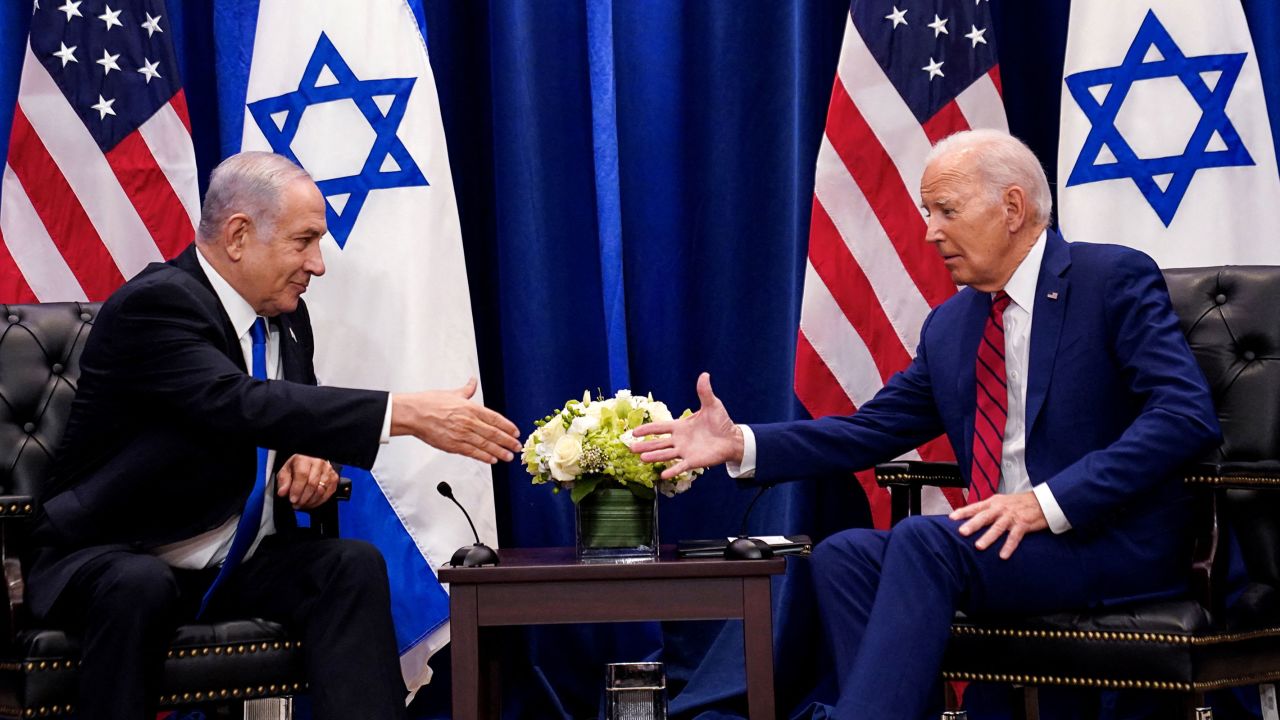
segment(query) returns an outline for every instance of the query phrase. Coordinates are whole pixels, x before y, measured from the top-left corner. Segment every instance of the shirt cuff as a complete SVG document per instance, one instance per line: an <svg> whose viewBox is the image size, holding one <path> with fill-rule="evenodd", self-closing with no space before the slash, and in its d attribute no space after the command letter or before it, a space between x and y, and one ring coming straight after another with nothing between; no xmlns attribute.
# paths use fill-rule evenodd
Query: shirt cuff
<svg viewBox="0 0 1280 720"><path fill-rule="evenodd" d="M392 397L388 392L385 412L379 441L382 445L389 443L391 435L392 407Z"/></svg>
<svg viewBox="0 0 1280 720"><path fill-rule="evenodd" d="M1071 525L1060 507L1047 483L1042 483L1035 486L1032 490L1048 523L1050 530L1055 534L1061 534L1071 529Z"/></svg>
<svg viewBox="0 0 1280 720"><path fill-rule="evenodd" d="M754 476L756 465L756 449L753 431L746 425L740 424L736 426L742 431L744 445L743 456L741 463L735 463L731 461L725 463L726 471L731 478L749 478Z"/></svg>

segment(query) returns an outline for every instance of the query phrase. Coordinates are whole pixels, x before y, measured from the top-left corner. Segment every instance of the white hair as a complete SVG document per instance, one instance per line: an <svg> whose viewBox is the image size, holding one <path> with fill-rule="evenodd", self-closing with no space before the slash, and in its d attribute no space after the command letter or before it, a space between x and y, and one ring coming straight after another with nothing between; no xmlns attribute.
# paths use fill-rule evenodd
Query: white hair
<svg viewBox="0 0 1280 720"><path fill-rule="evenodd" d="M976 165L983 185L993 201L1000 201L1005 190L1016 185L1025 192L1031 214L1030 219L1037 224L1049 225L1052 213L1052 198L1044 169L1032 151L1019 139L1003 131L988 129L978 129L955 133L938 142L926 157L926 166L941 158L968 150L976 151Z"/></svg>
<svg viewBox="0 0 1280 720"><path fill-rule="evenodd" d="M242 213L250 217L261 230L261 237L269 235L279 215L283 191L291 183L302 178L311 179L309 173L284 156L268 152L250 151L233 155L222 161L212 172L203 203L197 238L205 243L215 239L226 221L234 214Z"/></svg>

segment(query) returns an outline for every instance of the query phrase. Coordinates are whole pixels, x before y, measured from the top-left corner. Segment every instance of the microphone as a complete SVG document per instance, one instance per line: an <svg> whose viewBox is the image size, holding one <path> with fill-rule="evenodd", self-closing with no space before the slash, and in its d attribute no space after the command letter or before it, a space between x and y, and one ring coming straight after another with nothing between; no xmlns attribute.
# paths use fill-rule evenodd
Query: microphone
<svg viewBox="0 0 1280 720"><path fill-rule="evenodd" d="M744 560L765 559L773 557L773 550L764 540L747 536L747 527L749 518L757 502L770 485L762 485L745 512L742 521L739 536L726 546L723 557L727 560Z"/></svg>
<svg viewBox="0 0 1280 720"><path fill-rule="evenodd" d="M480 542L477 530L466 509L456 498L449 483L442 481L437 486L438 493L452 501L463 513L475 537L475 543L471 546L462 546L454 553L449 564L454 567L476 567L501 564L498 555L495 550Z"/></svg>

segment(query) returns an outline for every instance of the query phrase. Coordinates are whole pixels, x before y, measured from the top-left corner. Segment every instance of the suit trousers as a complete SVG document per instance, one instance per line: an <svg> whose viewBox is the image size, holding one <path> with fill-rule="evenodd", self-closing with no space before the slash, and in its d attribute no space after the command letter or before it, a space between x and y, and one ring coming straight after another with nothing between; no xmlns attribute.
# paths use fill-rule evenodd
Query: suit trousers
<svg viewBox="0 0 1280 720"><path fill-rule="evenodd" d="M1073 530L1058 536L1046 531L1028 534L1008 561L998 557L1003 538L983 552L973 547L981 532L966 539L957 532L961 523L942 516L915 516L902 521L890 531L855 529L835 534L817 546L812 555L814 581L823 622L832 646L840 692L834 717L841 719L918 720L935 716L942 703L939 675L953 616L958 609L970 614L1035 614L1088 607L1117 598L1145 598L1177 594L1186 590L1185 545L1174 531L1135 545L1120 533L1104 532L1083 537Z"/></svg>
<svg viewBox="0 0 1280 720"><path fill-rule="evenodd" d="M404 718L406 691L401 675L391 615L385 563L376 548L359 540L322 539L305 530L265 538L255 553L225 580L205 613L209 621L239 617L259 617L279 622L301 639L315 720L349 720L353 718ZM217 571L178 571L150 554L122 551L105 554L81 567L59 598L50 619L82 635L82 662L79 673L78 716L83 720L141 720L154 718L167 646L177 625L192 621L204 593Z"/></svg>

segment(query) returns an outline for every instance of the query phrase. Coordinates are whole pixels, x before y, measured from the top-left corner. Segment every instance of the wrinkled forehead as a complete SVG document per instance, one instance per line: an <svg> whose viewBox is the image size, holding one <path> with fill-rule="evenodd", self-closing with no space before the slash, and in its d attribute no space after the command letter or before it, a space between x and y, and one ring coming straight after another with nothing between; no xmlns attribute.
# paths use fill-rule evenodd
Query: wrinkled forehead
<svg viewBox="0 0 1280 720"><path fill-rule="evenodd" d="M976 166L972 158L958 152L944 155L936 158L927 166L921 181L920 195L924 202L939 201L957 196L963 196L976 192L980 185L980 177Z"/></svg>

